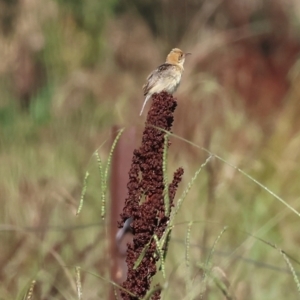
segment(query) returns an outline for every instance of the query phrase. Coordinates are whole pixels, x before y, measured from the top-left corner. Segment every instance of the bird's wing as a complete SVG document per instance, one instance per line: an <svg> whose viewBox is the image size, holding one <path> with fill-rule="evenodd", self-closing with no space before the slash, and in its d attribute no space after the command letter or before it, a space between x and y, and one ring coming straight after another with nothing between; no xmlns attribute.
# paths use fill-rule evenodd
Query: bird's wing
<svg viewBox="0 0 300 300"><path fill-rule="evenodd" d="M170 70L170 73L172 68L169 67L174 65L172 65L167 63L165 63L161 65L155 70L147 77L147 83L143 86L144 96L146 96L151 88L160 80L162 72L165 76L166 74L166 70Z"/></svg>

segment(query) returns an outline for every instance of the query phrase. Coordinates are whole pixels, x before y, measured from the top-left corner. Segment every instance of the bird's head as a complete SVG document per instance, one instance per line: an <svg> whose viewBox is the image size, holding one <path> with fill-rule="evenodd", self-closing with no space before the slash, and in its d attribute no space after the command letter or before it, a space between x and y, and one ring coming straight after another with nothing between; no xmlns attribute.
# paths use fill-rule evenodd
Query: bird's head
<svg viewBox="0 0 300 300"><path fill-rule="evenodd" d="M183 67L183 66L186 56L190 55L192 53L183 53L183 51L177 48L175 48L171 50L171 51L168 55L166 61L166 63L175 64L179 65Z"/></svg>

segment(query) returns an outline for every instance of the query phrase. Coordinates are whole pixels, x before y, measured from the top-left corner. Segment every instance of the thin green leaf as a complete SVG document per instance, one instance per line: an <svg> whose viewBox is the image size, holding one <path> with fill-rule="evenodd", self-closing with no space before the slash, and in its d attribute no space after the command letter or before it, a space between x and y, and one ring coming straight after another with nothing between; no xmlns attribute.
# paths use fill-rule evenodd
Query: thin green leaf
<svg viewBox="0 0 300 300"><path fill-rule="evenodd" d="M161 264L160 270L161 269L164 280L166 277L165 271L164 256L163 251L162 251L160 242L156 234L155 233L154 238L156 244L157 252L158 252Z"/></svg>
<svg viewBox="0 0 300 300"><path fill-rule="evenodd" d="M146 245L140 254L138 258L135 262L133 268L135 271L138 268L144 257L146 253L149 248L151 241L151 239Z"/></svg>
<svg viewBox="0 0 300 300"><path fill-rule="evenodd" d="M87 171L85 175L83 186L83 187L80 200L79 206L77 210L76 215L77 216L79 215L82 209L85 196L87 188L88 180L89 176L89 172Z"/></svg>
<svg viewBox="0 0 300 300"><path fill-rule="evenodd" d="M169 142L168 136L170 135L166 134L164 138L164 142L163 161L163 171L164 189L164 201L165 215L168 216L169 216L170 212L170 205L169 192L169 188L167 170L167 163L168 145L168 140Z"/></svg>

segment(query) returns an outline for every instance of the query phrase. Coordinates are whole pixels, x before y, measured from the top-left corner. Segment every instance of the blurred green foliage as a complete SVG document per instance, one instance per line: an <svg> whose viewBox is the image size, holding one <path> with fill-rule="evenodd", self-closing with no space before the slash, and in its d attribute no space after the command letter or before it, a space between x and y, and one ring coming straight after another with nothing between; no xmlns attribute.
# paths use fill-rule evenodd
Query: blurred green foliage
<svg viewBox="0 0 300 300"><path fill-rule="evenodd" d="M15 23L15 19L17 16L19 9L19 0L1 0L0 3L0 31L5 35L9 35L13 31Z"/></svg>
<svg viewBox="0 0 300 300"><path fill-rule="evenodd" d="M102 34L107 20L113 13L115 8L118 1L116 0L108 0L104 1L94 0L87 0L83 1L79 0L56 0L61 7L65 17L71 16L74 20L79 30L83 30L87 34L88 38L88 44L85 55L84 60L84 64L88 66L93 66L96 61L101 53L104 43Z"/></svg>
<svg viewBox="0 0 300 300"><path fill-rule="evenodd" d="M100 1L94 0L88 0L84 1L78 0L56 0L61 6L67 14L72 14L75 20L77 25L81 28L91 33L98 33L102 31L106 20L114 10L117 0Z"/></svg>
<svg viewBox="0 0 300 300"><path fill-rule="evenodd" d="M51 100L53 96L54 91L52 87L48 84L38 91L30 102L29 113L33 120L39 124L45 123L46 122L50 120L51 112Z"/></svg>

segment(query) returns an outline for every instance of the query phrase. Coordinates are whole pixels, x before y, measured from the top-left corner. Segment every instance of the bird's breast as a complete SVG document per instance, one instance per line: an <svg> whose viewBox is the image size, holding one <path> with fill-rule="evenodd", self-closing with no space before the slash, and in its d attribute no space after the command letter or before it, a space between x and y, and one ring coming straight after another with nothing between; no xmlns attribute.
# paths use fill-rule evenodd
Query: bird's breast
<svg viewBox="0 0 300 300"><path fill-rule="evenodd" d="M179 71L177 71L170 74L168 74L168 76L165 81L165 86L164 90L171 94L175 92L177 89L180 83L181 79L181 74L183 74Z"/></svg>

